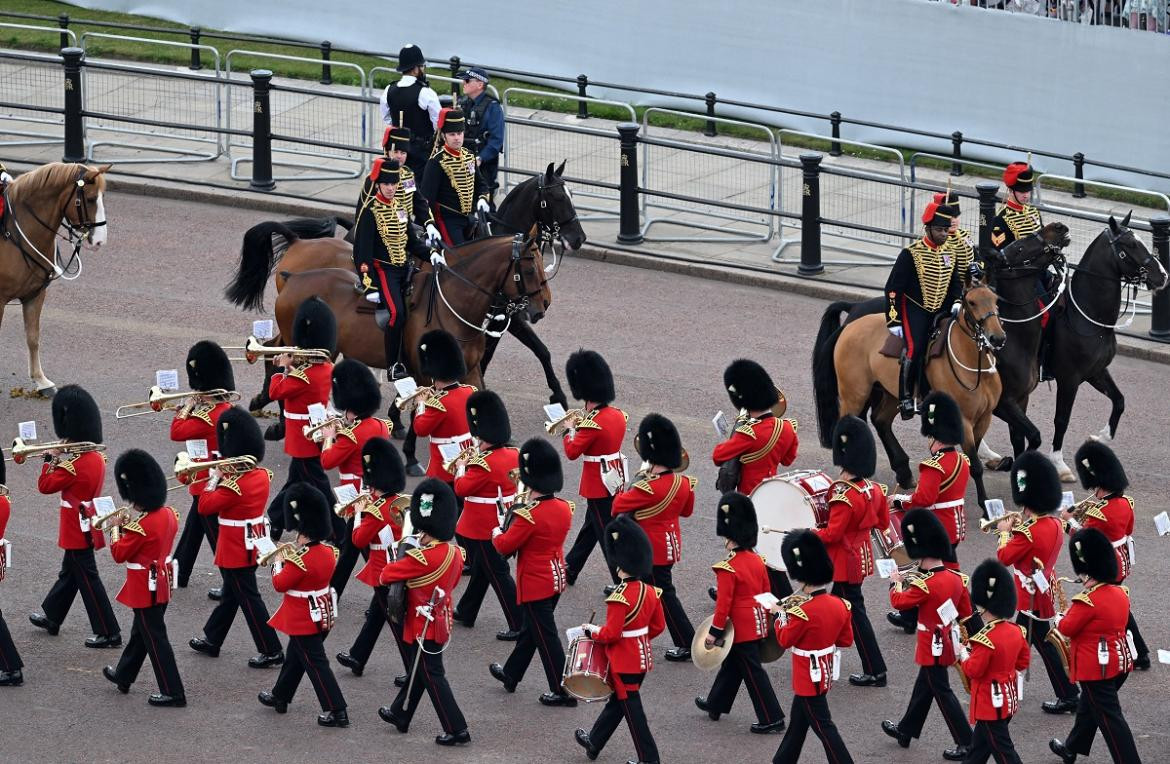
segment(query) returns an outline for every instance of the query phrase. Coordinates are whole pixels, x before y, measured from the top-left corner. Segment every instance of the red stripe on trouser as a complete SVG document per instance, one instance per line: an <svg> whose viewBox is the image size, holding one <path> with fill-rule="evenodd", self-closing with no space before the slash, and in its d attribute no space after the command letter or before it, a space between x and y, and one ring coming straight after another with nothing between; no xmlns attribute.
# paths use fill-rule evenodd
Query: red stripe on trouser
<svg viewBox="0 0 1170 764"><path fill-rule="evenodd" d="M449 246L454 245L443 218L439 206L435 205L432 209L434 219L439 230L443 243Z"/></svg>
<svg viewBox="0 0 1170 764"><path fill-rule="evenodd" d="M634 744L639 761L643 761L642 748L636 727L629 711L626 698L620 701L622 707L623 715L627 722L627 726L631 734L631 737Z"/></svg>
<svg viewBox="0 0 1170 764"><path fill-rule="evenodd" d="M438 716L440 717L441 724L445 732L450 733L454 733L458 731L453 729L450 721L445 712L446 710L441 702L440 698L429 672L426 659L420 659L419 664L422 669L425 678L424 685ZM416 650L423 650L423 641L416 644ZM409 704L410 700L408 696L407 703Z"/></svg>
<svg viewBox="0 0 1170 764"><path fill-rule="evenodd" d="M88 604L92 603L94 610L103 629L102 636L113 636L104 620L101 606L95 595L88 576L72 554L68 556L80 575L81 580L84 582L86 589L89 593L89 599L83 597L83 604L86 604L88 609Z"/></svg>
<svg viewBox="0 0 1170 764"><path fill-rule="evenodd" d="M901 299L901 305L902 323L904 339L906 345L908 358L913 358L915 350L914 345L913 336L909 320L907 309L906 299L903 295Z"/></svg>
<svg viewBox="0 0 1170 764"><path fill-rule="evenodd" d="M1118 741L1108 723L1108 717L1103 710L1098 704L1094 695L1092 692L1087 692L1088 703L1093 707L1097 725L1106 741L1110 753L1115 756L1119 750Z"/></svg>
<svg viewBox="0 0 1170 764"><path fill-rule="evenodd" d="M556 668L551 660L551 654L543 631L540 627L534 610L531 603L526 603L529 615L529 621L528 625L532 628L539 643L538 651L546 673L546 678L550 683L550 688L552 692L562 692L561 687L553 685L551 677L555 676Z"/></svg>
<svg viewBox="0 0 1170 764"><path fill-rule="evenodd" d="M259 621L252 609L252 602L243 596L243 591L237 578L234 574L231 579L233 585L236 590L236 603L238 608L248 622L254 635L254 641L258 641L257 647L266 654L271 654L277 651L264 644L259 644L259 641L264 639L264 633L263 626L267 625L267 621Z"/></svg>
<svg viewBox="0 0 1170 764"><path fill-rule="evenodd" d="M153 667L155 668L161 691L168 696L172 694L166 682L166 672L159 659L157 650L157 646L154 641L153 635L147 625L143 609L136 609L135 614L140 620L140 628L144 634L143 640L150 645L149 653Z"/></svg>
<svg viewBox="0 0 1170 764"><path fill-rule="evenodd" d="M834 762L840 761L826 739L825 733L816 717L812 712L811 707L807 698L801 698L805 708L805 713L807 720L814 728L814 732L820 740L827 756Z"/></svg>
<svg viewBox="0 0 1170 764"><path fill-rule="evenodd" d="M926 672L925 677L936 704L942 714L954 741L961 745L960 739L958 735L958 730L953 726L951 718L945 712L940 695L941 689L936 689L930 672Z"/></svg>
<svg viewBox="0 0 1170 764"><path fill-rule="evenodd" d="M320 672L311 663L304 647L298 639L290 639L290 645L295 644L300 653L300 659L302 663L302 667L305 672L312 670L316 681L310 680L314 687L314 689L321 688L320 695L324 697L328 705L322 703L323 710L328 711L334 711L332 700L322 681Z"/></svg>
<svg viewBox="0 0 1170 764"><path fill-rule="evenodd" d="M513 608L509 606L502 594L501 585L495 571L487 558L489 552L481 546L481 551L477 556L490 581L491 587L500 603L509 629L517 631L520 627Z"/></svg>
<svg viewBox="0 0 1170 764"><path fill-rule="evenodd" d="M774 722L767 714L768 712L767 705L761 691L754 678L750 669L750 665L741 651L738 656L741 666L741 673L745 686L748 690L754 702L758 702L759 707L764 713L764 717L759 720L762 724L770 724Z"/></svg>
<svg viewBox="0 0 1170 764"><path fill-rule="evenodd" d="M395 325L397 317L397 310L389 286L389 282L382 266L376 259L373 263L373 269L377 278L384 306L389 310L390 316L389 325Z"/></svg>

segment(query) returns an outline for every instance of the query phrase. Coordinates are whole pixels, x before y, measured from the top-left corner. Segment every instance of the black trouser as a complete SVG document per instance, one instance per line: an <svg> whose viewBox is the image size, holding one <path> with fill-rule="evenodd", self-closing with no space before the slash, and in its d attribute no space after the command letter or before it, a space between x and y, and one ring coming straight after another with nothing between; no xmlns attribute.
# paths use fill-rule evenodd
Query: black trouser
<svg viewBox="0 0 1170 764"><path fill-rule="evenodd" d="M865 608L861 584L853 584L834 582L831 593L848 601L851 606L851 618L854 635L854 641L858 651L864 673L873 675L886 673L887 668Z"/></svg>
<svg viewBox="0 0 1170 764"><path fill-rule="evenodd" d="M348 654L364 666L372 655L372 651L384 627L388 624L387 595L388 590L386 586L378 586L373 589L373 594L369 606L366 610L363 625ZM390 624L392 630L396 637L402 631L394 624Z"/></svg>
<svg viewBox="0 0 1170 764"><path fill-rule="evenodd" d="M1135 657L1140 658L1148 658L1149 654L1149 649L1139 630L1137 623L1131 608L1127 624L1127 630L1131 633L1135 650Z"/></svg>
<svg viewBox="0 0 1170 764"><path fill-rule="evenodd" d="M581 572L593 549L604 538L604 528L611 520L612 497L586 499L586 517L572 547L566 556L566 564L571 578L575 579ZM606 564L609 568L613 584L620 582L615 571L606 558ZM605 555L605 543L600 543L602 554Z"/></svg>
<svg viewBox="0 0 1170 764"><path fill-rule="evenodd" d="M489 584L500 602L509 630L520 629L520 620L516 604L516 587L507 562L490 541L478 540L457 536L459 543L468 553L467 563L470 567L470 573L465 590L454 609L462 622L469 626L475 623Z"/></svg>
<svg viewBox="0 0 1170 764"><path fill-rule="evenodd" d="M274 697L287 703L292 701L302 677L307 673L323 711L330 712L346 710L347 706L324 650L324 635L320 633L300 636L290 636L285 653L285 660L271 692Z"/></svg>
<svg viewBox="0 0 1170 764"><path fill-rule="evenodd" d="M1032 645L1036 648L1043 662L1053 688L1059 699L1076 699L1078 694L1077 688L1069 679L1060 661L1060 656L1057 648L1045 639L1051 627L1050 622L1032 618L1021 611L1017 617L1016 622L1025 627Z"/></svg>
<svg viewBox="0 0 1170 764"><path fill-rule="evenodd" d="M320 462L319 456L302 458L290 457L288 479L270 503L267 511L271 526L273 540L279 539L285 529L295 529L295 523L284 517L283 507L285 494L289 487L295 483L304 482L316 487L329 502L333 496L331 484ZM344 532L344 523L336 514L329 512L333 522L334 540L340 541L340 537ZM292 420L291 426L300 426L300 420Z"/></svg>
<svg viewBox="0 0 1170 764"><path fill-rule="evenodd" d="M597 751L601 752L624 716L627 723L639 762L658 762L660 758L656 744L648 725L638 690L627 691L627 699L620 700L616 692L611 694L589 733L590 741ZM619 674L622 681L629 685L640 686L645 674Z"/></svg>
<svg viewBox="0 0 1170 764"><path fill-rule="evenodd" d="M672 578L672 565L656 565L652 568L651 583L662 590L660 597L663 607L666 624L674 645L680 648L690 649L694 636L694 629L677 595Z"/></svg>
<svg viewBox="0 0 1170 764"><path fill-rule="evenodd" d="M135 608L130 637L115 669L115 678L118 684L127 686L134 683L145 659L149 656L160 693L174 697L185 697L185 691L177 667L173 650L168 636L164 617L167 607L165 603L146 608Z"/></svg>
<svg viewBox="0 0 1170 764"><path fill-rule="evenodd" d="M182 588L187 586L204 537L206 537L210 548L214 556L218 535L218 521L216 516L203 516L198 513L198 496L192 496L191 506L185 521L182 533L177 543L173 556L178 563L177 585Z"/></svg>
<svg viewBox="0 0 1170 764"><path fill-rule="evenodd" d="M975 723L970 750L967 757L963 759L963 764L984 764L992 757L997 764L1023 764L1011 739L1009 727L1010 718L993 721L980 720Z"/></svg>
<svg viewBox="0 0 1170 764"><path fill-rule="evenodd" d="M331 587L336 590L338 599L340 599L342 593L350 580L359 557L368 558L368 551L360 549L352 544L352 534L354 521L352 517L345 521L345 529L340 545L340 551L334 573L331 580Z"/></svg>
<svg viewBox="0 0 1170 764"><path fill-rule="evenodd" d="M769 678L760 661L759 650L763 639L735 643L720 666L706 699L711 710L721 713L730 713L741 683L745 686L754 707L759 724L772 724L784 718Z"/></svg>
<svg viewBox="0 0 1170 764"><path fill-rule="evenodd" d="M408 679L407 686L401 688L391 706L395 716L410 723L424 690L428 693L444 732L452 734L467 730L467 724L454 696L445 674L442 652L444 645L426 639L423 644L423 653L418 662L418 667L412 684ZM419 647L417 643L403 644L402 647L408 673L414 664L415 654ZM411 692L407 698L407 689Z"/></svg>
<svg viewBox="0 0 1170 764"><path fill-rule="evenodd" d="M437 226L443 235L444 243L450 246L459 246L468 241L468 230L471 226L471 215L464 215L445 208L441 209L436 205L434 210Z"/></svg>
<svg viewBox="0 0 1170 764"><path fill-rule="evenodd" d="M909 703L902 718L898 723L899 731L913 738L919 738L933 700L937 704L955 743L960 746L969 746L972 738L971 729L967 721L962 708L949 683L949 667L937 666L920 666Z"/></svg>
<svg viewBox="0 0 1170 764"><path fill-rule="evenodd" d="M1124 673L1110 679L1080 682L1081 691L1074 725L1064 744L1070 752L1088 756L1096 733L1099 728L1113 761L1128 764L1137 764L1141 761L1130 729L1120 706L1118 691L1129 675Z"/></svg>
<svg viewBox="0 0 1170 764"><path fill-rule="evenodd" d="M794 696L786 732L772 760L773 764L794 764L799 761L809 727L821 741L829 764L852 764L853 760L848 751L831 717L826 694L814 696Z"/></svg>
<svg viewBox="0 0 1170 764"><path fill-rule="evenodd" d="M521 681L535 653L539 653L550 691L554 693L563 693L561 686L565 657L560 635L555 622L555 610L560 594L548 598L524 603L519 606L523 619L519 637L510 655L503 666L505 675L517 684Z"/></svg>
<svg viewBox="0 0 1170 764"><path fill-rule="evenodd" d="M235 618L237 610L242 612L258 651L266 656L280 651L279 639L274 629L268 624L269 614L258 590L256 575L256 566L242 568L219 568L223 578L222 597L210 615L204 627L204 635L207 641L218 647L223 644Z"/></svg>
<svg viewBox="0 0 1170 764"><path fill-rule="evenodd" d="M62 565L57 578L41 605L44 615L55 624L61 625L70 610L75 597L79 592L88 615L92 631L99 636L115 636L121 633L109 599L98 573L93 549L91 549L64 550Z"/></svg>
<svg viewBox="0 0 1170 764"><path fill-rule="evenodd" d="M381 307L389 313L389 321L384 328L384 350L386 357L386 367L388 371L394 363L400 360L402 339L407 313L404 297L410 274L409 268L405 266L391 266L385 263L374 261L372 265L372 272L368 273L381 298Z"/></svg>
<svg viewBox="0 0 1170 764"><path fill-rule="evenodd" d="M0 672L8 673L18 671L23 668L23 663L15 645L2 614L0 612Z"/></svg>

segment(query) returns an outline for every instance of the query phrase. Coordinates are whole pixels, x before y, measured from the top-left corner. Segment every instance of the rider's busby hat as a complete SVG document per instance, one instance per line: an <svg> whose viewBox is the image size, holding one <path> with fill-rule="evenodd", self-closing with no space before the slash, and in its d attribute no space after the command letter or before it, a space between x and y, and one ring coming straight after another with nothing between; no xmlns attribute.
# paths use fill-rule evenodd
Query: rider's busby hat
<svg viewBox="0 0 1170 764"><path fill-rule="evenodd" d="M390 158L382 158L378 164L377 171L374 180L376 184L399 184L401 177L401 166L397 160Z"/></svg>
<svg viewBox="0 0 1170 764"><path fill-rule="evenodd" d="M1034 172L1032 167L1028 163L1022 162L1013 162L1005 168L1003 176L1003 181L1006 187L1015 191L1026 192L1033 190L1034 180Z"/></svg>
<svg viewBox="0 0 1170 764"><path fill-rule="evenodd" d="M673 422L662 414L650 413L641 421L635 440L635 447L641 457L647 462L674 470L681 466L683 451L679 434Z"/></svg>
<svg viewBox="0 0 1170 764"><path fill-rule="evenodd" d="M921 413L921 434L943 444L952 445L963 443L963 421L961 412L955 400L945 392L933 391L923 401Z"/></svg>
<svg viewBox="0 0 1170 764"><path fill-rule="evenodd" d="M925 205L922 217L923 224L927 227L937 227L946 228L950 226L952 220L955 216L950 208L935 201L931 201Z"/></svg>
<svg viewBox="0 0 1170 764"><path fill-rule="evenodd" d="M765 410L771 408L779 399L777 390L768 372L757 362L747 359L737 359L726 367L723 377L724 386L728 392L730 400L735 407L752 411Z"/></svg>
<svg viewBox="0 0 1170 764"><path fill-rule="evenodd" d="M408 152L410 143L413 137L413 134L410 128L390 126L385 129L382 145L384 153L387 157L391 151L395 151Z"/></svg>
<svg viewBox="0 0 1170 764"><path fill-rule="evenodd" d="M114 471L117 487L120 497L145 512L153 511L165 505L167 494L167 479L157 461L148 453L140 449L130 449L119 456L115 463Z"/></svg>
<svg viewBox="0 0 1170 764"><path fill-rule="evenodd" d="M224 458L251 456L259 463L265 455L265 442L258 424L252 415L239 406L234 406L222 413L216 423L216 441L220 455Z"/></svg>
<svg viewBox="0 0 1170 764"><path fill-rule="evenodd" d="M614 381L610 368L602 356L597 351L580 349L570 355L566 363L566 374L572 395L579 400L608 404L615 399Z"/></svg>
<svg viewBox="0 0 1170 764"><path fill-rule="evenodd" d="M196 342L189 350L186 361L186 372L190 388L199 391L207 391L217 389L234 390L235 386L232 365L225 352L217 343L207 340Z"/></svg>
<svg viewBox="0 0 1170 764"><path fill-rule="evenodd" d="M946 208L948 214L954 217L958 217L961 211L961 205L960 198L956 192L952 191L944 193L936 193L933 197L933 201L941 206L939 208Z"/></svg>
<svg viewBox="0 0 1170 764"><path fill-rule="evenodd" d="M1088 490L1100 488L1110 493L1120 493L1128 487L1128 480L1124 469L1114 451L1108 446L1096 440L1088 440L1077 450L1075 458L1077 472L1083 487Z"/></svg>
<svg viewBox="0 0 1170 764"><path fill-rule="evenodd" d="M284 516L289 524L294 524L297 531L311 540L320 541L330 538L333 533L328 500L316 487L308 483L298 482L290 485L284 494Z"/></svg>
<svg viewBox="0 0 1170 764"><path fill-rule="evenodd" d="M425 58L419 46L412 44L408 44L400 49L398 56L398 63L395 69L399 72L406 72L418 66L425 66Z"/></svg>
<svg viewBox="0 0 1170 764"><path fill-rule="evenodd" d="M806 585L817 586L829 584L833 580L834 567L823 541L810 529L801 529L787 533L781 546L781 555L789 577Z"/></svg>
<svg viewBox="0 0 1170 764"><path fill-rule="evenodd" d="M653 556L649 540L645 532L628 513L623 513L606 525L604 540L608 554L608 560L615 568L619 568L628 576L638 579L644 579L651 573Z"/></svg>
<svg viewBox="0 0 1170 764"><path fill-rule="evenodd" d="M437 127L439 132L444 134L455 133L463 133L466 129L466 119L463 111L457 108L452 107L448 107L441 110L439 115Z"/></svg>
<svg viewBox="0 0 1170 764"><path fill-rule="evenodd" d="M100 411L92 396L83 388L77 385L65 385L54 395L51 406L54 430L58 437L76 442L87 441L97 443L102 442L102 424Z"/></svg>
<svg viewBox="0 0 1170 764"><path fill-rule="evenodd" d="M455 495L449 485L435 478L426 478L417 485L412 493L410 509L410 519L414 529L428 534L439 541L448 541L454 536L457 513L457 503Z"/></svg>
<svg viewBox="0 0 1170 764"><path fill-rule="evenodd" d="M1078 574L1087 576L1100 582L1116 583L1119 573L1118 559L1116 552L1106 536L1097 528L1083 528L1072 535L1069 542L1069 553L1074 571Z"/></svg>
<svg viewBox="0 0 1170 764"><path fill-rule="evenodd" d="M420 366L423 374L433 380L456 381L466 376L467 370L462 351L457 340L449 333L440 329L434 329L425 333L420 340L418 347Z"/></svg>
<svg viewBox="0 0 1170 764"><path fill-rule="evenodd" d="M466 404L469 433L484 443L499 445L507 443L511 440L511 430L509 416L504 403L498 394L490 390L480 390L469 396Z"/></svg>
<svg viewBox="0 0 1170 764"><path fill-rule="evenodd" d="M332 371L332 395L335 406L340 410L353 412L359 419L372 417L381 405L381 393L377 381L369 367L357 360L347 358L336 364Z"/></svg>
<svg viewBox="0 0 1170 764"><path fill-rule="evenodd" d="M552 494L562 490L564 482L561 458L559 453L549 442L542 438L532 438L522 444L519 454L519 480L538 494Z"/></svg>
<svg viewBox="0 0 1170 764"><path fill-rule="evenodd" d="M337 326L336 319L329 305L316 296L301 303L296 312L292 332L294 346L303 349L325 349L331 354L335 352L337 340Z"/></svg>
<svg viewBox="0 0 1170 764"><path fill-rule="evenodd" d="M1011 475L1012 498L1016 505L1028 508L1038 514L1049 514L1055 512L1061 504L1062 494L1059 475L1052 462L1045 456L1034 450L1027 450L1014 460Z"/></svg>
<svg viewBox="0 0 1170 764"><path fill-rule="evenodd" d="M951 553L951 546L946 529L932 511L918 507L907 512L901 521L901 533L906 552L912 559L934 558L943 559Z"/></svg>
<svg viewBox="0 0 1170 764"><path fill-rule="evenodd" d="M716 509L716 536L733 541L739 548L750 549L756 545L758 536L758 523L754 505L749 497L734 491L722 495Z"/></svg>
<svg viewBox="0 0 1170 764"><path fill-rule="evenodd" d="M362 479L365 484L374 488L384 495L401 493L405 486L406 479L403 461L396 448L386 437L376 437L368 440L362 447Z"/></svg>
<svg viewBox="0 0 1170 764"><path fill-rule="evenodd" d="M989 558L980 563L974 571L970 580L970 587L972 604L985 610L998 618L1009 619L1014 615L1017 605L1017 594L1013 574L998 560Z"/></svg>
<svg viewBox="0 0 1170 764"><path fill-rule="evenodd" d="M870 478L876 471L876 445L872 434L867 424L862 419L849 415L840 419L835 426L832 435L833 464L859 478Z"/></svg>

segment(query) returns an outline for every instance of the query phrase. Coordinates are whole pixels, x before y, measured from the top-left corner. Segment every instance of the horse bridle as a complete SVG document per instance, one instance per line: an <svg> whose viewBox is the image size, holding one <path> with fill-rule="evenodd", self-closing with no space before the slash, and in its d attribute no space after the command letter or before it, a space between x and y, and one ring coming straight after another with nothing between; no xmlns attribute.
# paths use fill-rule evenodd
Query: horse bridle
<svg viewBox="0 0 1170 764"><path fill-rule="evenodd" d="M964 332L975 341L978 349L985 352L994 352L989 337L985 328L986 321L993 317L999 317L998 310L992 310L976 320L967 304L964 295L963 303L960 312L963 322Z"/></svg>
<svg viewBox="0 0 1170 764"><path fill-rule="evenodd" d="M488 328L493 321L504 320L510 322L514 315L528 308L533 297L540 294L549 281L541 276L535 288L528 291L521 263L526 260L535 261L536 255L522 235L518 234L514 237L510 261L494 291L486 289L459 272L448 267L442 269L482 294L487 295L491 300L489 310L481 325L477 327L459 315L443 296L444 301L460 321L486 334L498 335L506 331L507 325L498 332L489 332ZM504 288L510 278L518 284L518 296L514 298L507 295ZM435 286L441 291L439 284L439 271L435 271ZM471 256L476 258L486 250L482 250Z"/></svg>
<svg viewBox="0 0 1170 764"><path fill-rule="evenodd" d="M78 167L77 174L73 182L73 189L70 200L77 211L78 221L75 225L67 216L68 201L59 227L54 227L45 222L26 202L21 202L21 208L31 216L34 221L56 238L66 242L74 248L66 267L60 270L66 272L79 255L83 243L96 228L107 225L107 221L98 222L89 219L88 210L88 201L85 197L84 188L91 182L85 178L87 168L83 165ZM13 210L13 222L22 238L48 263L48 258L38 250L19 225ZM68 236L62 236L58 230L60 226L65 226ZM50 279L60 275L49 268ZM49 264L61 268L54 261Z"/></svg>
<svg viewBox="0 0 1170 764"><path fill-rule="evenodd" d="M1004 252L1005 261L1001 268L997 266L996 271L997 278L1007 275L1018 278L1026 276L1030 274L1020 274L1011 272L1030 269L1046 268L1049 264L1054 264L1058 267L1063 267L1065 262L1062 246L1044 240L1041 232L1037 231L1019 239L1009 245L1008 249L1020 245L1027 240L1035 238L1041 241L1042 247L1039 254L1031 258L1015 263L1006 262L1006 251ZM1036 262L1055 252L1060 256L1050 263L1040 265Z"/></svg>
<svg viewBox="0 0 1170 764"><path fill-rule="evenodd" d="M1147 256L1142 262L1138 263L1138 270L1131 274L1122 274L1116 277L1111 277L1086 271L1089 275L1100 276L1104 278L1112 278L1124 284L1132 286L1140 286L1146 279L1149 273L1149 264L1154 263L1160 271L1162 266L1157 261L1157 257L1154 253L1147 250ZM1112 254L1117 261L1124 263L1131 258L1125 248L1119 246L1120 241L1128 235L1132 237L1132 230L1127 227L1121 227L1119 232L1115 237L1110 227L1106 227L1105 232ZM1077 269L1081 270L1078 265Z"/></svg>
<svg viewBox="0 0 1170 764"><path fill-rule="evenodd" d="M551 213L546 195L547 190L559 187L564 188L566 183L560 178L551 183L546 184L543 175L539 176L537 189L538 209L536 220L539 232L538 239L538 246L543 254L545 249L560 240L560 233L561 229L579 221L579 217L574 206L572 215L563 219L550 218Z"/></svg>

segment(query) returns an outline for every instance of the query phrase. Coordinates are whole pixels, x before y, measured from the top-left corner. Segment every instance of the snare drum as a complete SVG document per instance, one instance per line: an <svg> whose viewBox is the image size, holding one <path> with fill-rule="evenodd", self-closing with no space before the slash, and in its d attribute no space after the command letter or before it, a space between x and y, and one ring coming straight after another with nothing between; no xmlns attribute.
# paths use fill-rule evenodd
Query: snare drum
<svg viewBox="0 0 1170 764"><path fill-rule="evenodd" d="M915 561L911 560L905 549L901 533L902 522L907 510L903 508L898 508L890 506L890 525L885 535L890 544L888 556L902 569L914 565ZM878 549L879 554L884 550Z"/></svg>
<svg viewBox="0 0 1170 764"><path fill-rule="evenodd" d="M759 525L768 527L770 532L761 532L758 537L756 551L765 557L765 564L776 570L784 571L781 555L781 546L786 532L800 528L811 528L826 525L828 518L828 493L834 481L824 472L817 470L796 470L763 480L751 494Z"/></svg>
<svg viewBox="0 0 1170 764"><path fill-rule="evenodd" d="M578 637L569 644L563 674L562 687L571 695L585 702L606 700L612 692L608 679L608 668L609 664L605 646L588 637Z"/></svg>

